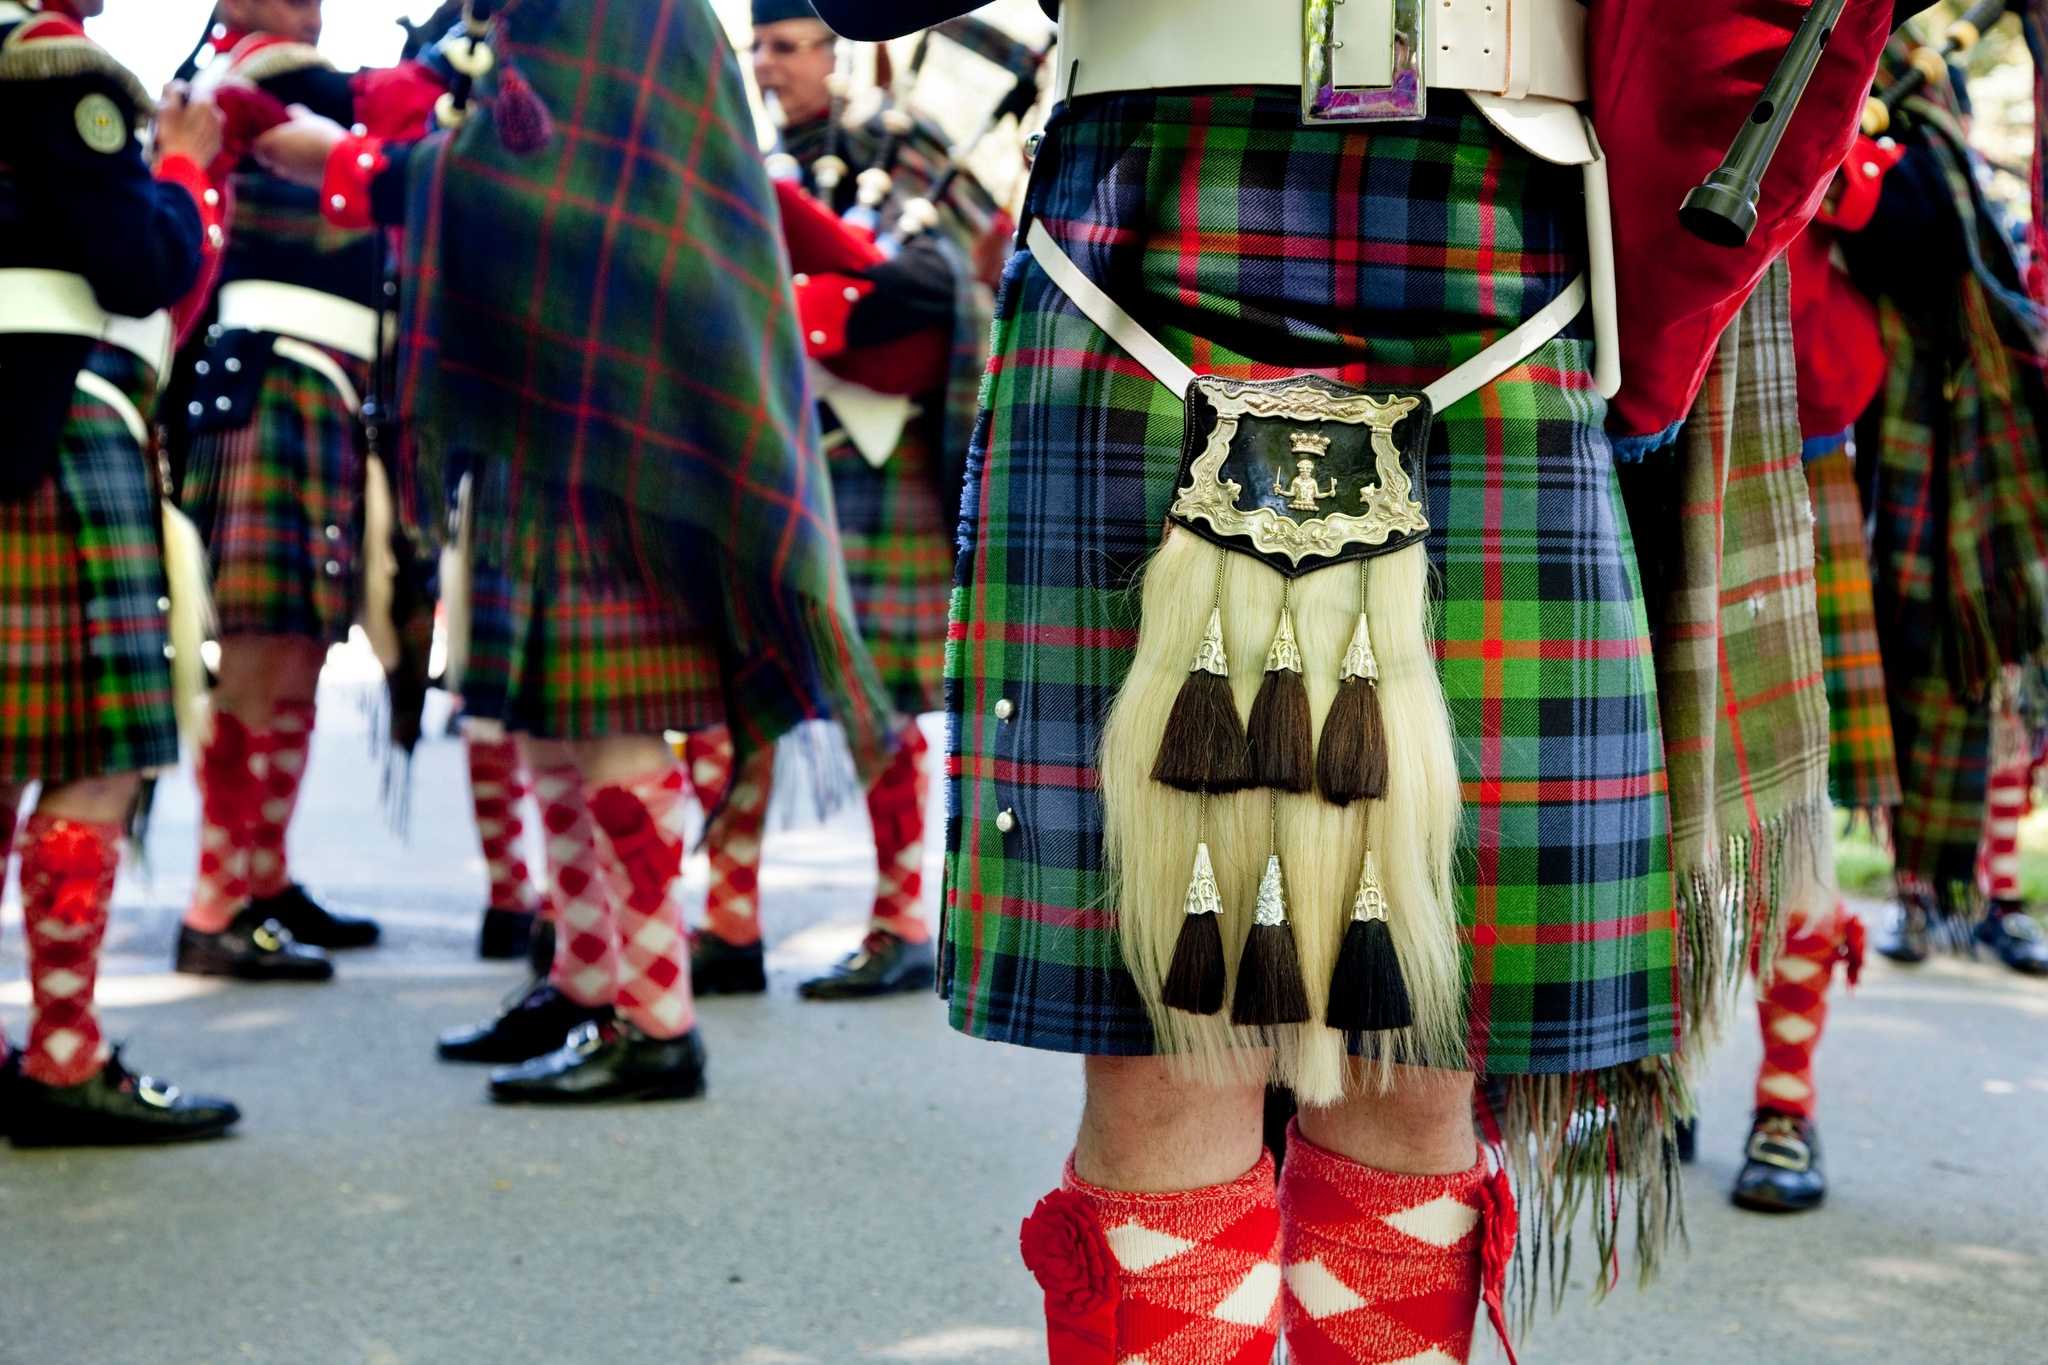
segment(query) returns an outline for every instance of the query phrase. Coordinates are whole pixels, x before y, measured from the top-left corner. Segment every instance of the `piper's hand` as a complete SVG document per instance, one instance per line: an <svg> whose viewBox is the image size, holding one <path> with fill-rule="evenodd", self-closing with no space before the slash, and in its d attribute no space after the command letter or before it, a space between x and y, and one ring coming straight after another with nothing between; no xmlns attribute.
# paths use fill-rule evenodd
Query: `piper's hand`
<svg viewBox="0 0 2048 1365"><path fill-rule="evenodd" d="M156 114L155 153L160 158L181 154L203 168L210 165L222 148L226 122L221 110L210 98L194 98L182 82L173 82L164 89Z"/></svg>
<svg viewBox="0 0 2048 1365"><path fill-rule="evenodd" d="M328 159L333 150L347 135L347 130L337 123L300 106L292 106L292 120L260 135L253 145L253 155L265 169L278 176L315 189L320 186Z"/></svg>

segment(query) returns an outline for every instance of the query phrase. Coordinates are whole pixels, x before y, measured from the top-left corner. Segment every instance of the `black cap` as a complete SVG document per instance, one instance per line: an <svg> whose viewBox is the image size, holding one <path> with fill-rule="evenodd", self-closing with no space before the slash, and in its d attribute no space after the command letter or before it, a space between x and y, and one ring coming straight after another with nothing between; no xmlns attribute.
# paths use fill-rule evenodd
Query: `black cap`
<svg viewBox="0 0 2048 1365"><path fill-rule="evenodd" d="M788 20L805 19L819 20L820 16L809 0L752 0L752 23L757 27Z"/></svg>

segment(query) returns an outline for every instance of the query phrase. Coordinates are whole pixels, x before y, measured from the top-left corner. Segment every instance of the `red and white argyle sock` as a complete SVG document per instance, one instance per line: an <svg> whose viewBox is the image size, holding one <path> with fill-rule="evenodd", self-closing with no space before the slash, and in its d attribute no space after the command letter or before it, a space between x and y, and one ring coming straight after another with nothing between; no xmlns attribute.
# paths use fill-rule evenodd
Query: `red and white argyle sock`
<svg viewBox="0 0 2048 1365"><path fill-rule="evenodd" d="M1764 1048L1755 1094L1756 1108L1812 1118L1817 1104L1813 1061L1826 1026L1829 990L1837 961L1846 962L1852 985L1860 975L1863 953L1862 923L1839 906L1817 923L1793 923L1774 961L1770 981L1758 990L1757 1007Z"/></svg>
<svg viewBox="0 0 2048 1365"><path fill-rule="evenodd" d="M1477 1311L1484 1297L1498 1314L1498 1294L1515 1238L1513 1203L1503 1176L1490 1174L1484 1156L1469 1170L1449 1175L1410 1175L1377 1170L1310 1143L1292 1125L1279 1189L1284 1225L1285 1331L1292 1365L1377 1365L1384 1362L1464 1362L1469 1358Z"/></svg>
<svg viewBox="0 0 2048 1365"><path fill-rule="evenodd" d="M909 942L924 942L930 934L922 913L922 880L925 819L930 779L926 760L929 744L914 720L906 729L896 755L868 791L867 802L874 838L878 877L870 928L887 932Z"/></svg>
<svg viewBox="0 0 2048 1365"><path fill-rule="evenodd" d="M681 801L680 769L668 768L629 782L601 787L590 794L591 812L605 835L605 850L627 888L618 908L619 978L616 1012L651 1037L672 1038L688 1032L694 1023L686 935L678 902L669 893L683 860L683 843L665 830L663 815Z"/></svg>
<svg viewBox="0 0 2048 1365"><path fill-rule="evenodd" d="M200 748L196 776L200 799L200 848L194 892L183 923L202 933L219 933L250 901L249 858L257 807L261 802L257 771L257 736L233 714L216 709L210 715L210 728Z"/></svg>
<svg viewBox="0 0 2048 1365"><path fill-rule="evenodd" d="M534 792L541 814L556 929L556 950L549 981L567 997L590 1008L614 1004L619 985L618 928L614 913L615 886L604 866L580 771L571 763L534 772Z"/></svg>
<svg viewBox="0 0 2048 1365"><path fill-rule="evenodd" d="M280 701L273 710L267 730L259 738L259 760L257 766L263 796L256 809L249 858L250 895L260 899L283 893L290 884L286 849L287 833L299 798L308 759L316 709L312 701Z"/></svg>
<svg viewBox="0 0 2048 1365"><path fill-rule="evenodd" d="M1985 823L1979 850L1978 876L1989 900L2017 902L2023 899L2020 887L2019 824L2030 809L2032 768L2030 759L2024 755L2017 760L1992 772L1988 778Z"/></svg>
<svg viewBox="0 0 2048 1365"><path fill-rule="evenodd" d="M1046 1292L1049 1352L1053 1365L1105 1365L1141 1361L1148 1365L1269 1365L1278 1338L1280 1299L1280 1227L1271 1154L1266 1152L1250 1171L1226 1184L1177 1193L1126 1193L1095 1186L1079 1178L1070 1158L1060 1190L1042 1201L1020 1231L1024 1259Z"/></svg>
<svg viewBox="0 0 2048 1365"><path fill-rule="evenodd" d="M33 1010L21 1069L29 1078L50 1086L76 1086L98 1073L107 1053L93 1005L100 947L105 935L122 834L121 825L89 823L36 813L23 829L21 881Z"/></svg>
<svg viewBox="0 0 2048 1365"><path fill-rule="evenodd" d="M701 806L708 811L716 807L731 780L735 753L729 729L723 726L715 726L690 732L686 737L683 754L687 776Z"/></svg>
<svg viewBox="0 0 2048 1365"><path fill-rule="evenodd" d="M772 791L774 754L772 747L755 751L737 772L729 796L710 825L706 842L711 878L706 903L706 930L727 943L741 946L760 942L762 935L759 917L759 878L766 813Z"/></svg>
<svg viewBox="0 0 2048 1365"><path fill-rule="evenodd" d="M519 810L526 794L518 740L510 735L488 740L472 734L465 737L474 815L487 875L489 908L527 913L535 909L536 899L529 868L521 852L525 829Z"/></svg>
<svg viewBox="0 0 2048 1365"><path fill-rule="evenodd" d="M4 888L14 838L17 813L18 789L0 787L0 888ZM10 1054L10 1049L4 1028L0 1028L0 1062L4 1062Z"/></svg>

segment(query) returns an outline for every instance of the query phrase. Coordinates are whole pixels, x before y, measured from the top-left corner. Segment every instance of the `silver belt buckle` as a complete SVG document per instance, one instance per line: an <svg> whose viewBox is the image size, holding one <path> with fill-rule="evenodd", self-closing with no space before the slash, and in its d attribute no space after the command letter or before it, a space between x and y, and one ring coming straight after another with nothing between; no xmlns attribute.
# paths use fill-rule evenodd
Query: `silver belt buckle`
<svg viewBox="0 0 2048 1365"><path fill-rule="evenodd" d="M1344 44L1335 35L1336 10L1347 0L1302 0L1304 24L1302 122L1307 125L1412 120L1423 118L1426 111L1426 86L1423 69L1424 0L1391 0L1391 80L1387 85L1343 86L1335 82L1335 54Z"/></svg>

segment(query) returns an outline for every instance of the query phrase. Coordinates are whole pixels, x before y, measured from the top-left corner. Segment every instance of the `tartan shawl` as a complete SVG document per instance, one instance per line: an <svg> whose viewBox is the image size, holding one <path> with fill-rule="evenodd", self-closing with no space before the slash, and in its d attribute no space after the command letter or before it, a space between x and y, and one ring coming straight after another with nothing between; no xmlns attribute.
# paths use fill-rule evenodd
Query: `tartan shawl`
<svg viewBox="0 0 2048 1365"><path fill-rule="evenodd" d="M445 515L453 453L509 462L516 517L568 521L586 545L610 546L619 568L688 603L721 633L723 686L737 743L757 747L809 719L837 719L864 770L884 754L886 703L854 624L770 187L757 150L737 62L708 0L516 0L502 11L493 42L501 60L472 119L418 149L408 177L406 357L400 393L416 442L409 489L418 526L434 527ZM542 152L522 158L501 145L489 105L499 77L515 63L552 115L555 135Z"/></svg>
<svg viewBox="0 0 2048 1365"><path fill-rule="evenodd" d="M1653 627L1683 934L1684 1002L1695 1057L1742 978L1752 934L1772 935L1782 879L1812 867L1827 818L1830 732L1817 611L1813 534L1795 392L1788 271L1782 260L1773 266L1722 338L1675 450L1630 472L1634 533L1656 619Z"/></svg>

